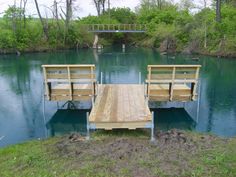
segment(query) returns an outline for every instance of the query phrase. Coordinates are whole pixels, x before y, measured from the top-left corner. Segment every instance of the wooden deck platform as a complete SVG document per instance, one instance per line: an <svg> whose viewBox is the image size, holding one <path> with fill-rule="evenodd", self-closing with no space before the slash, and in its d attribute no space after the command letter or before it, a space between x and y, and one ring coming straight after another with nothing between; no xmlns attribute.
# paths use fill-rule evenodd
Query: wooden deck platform
<svg viewBox="0 0 236 177"><path fill-rule="evenodd" d="M144 96L144 85L126 84L107 84L105 85L99 85L99 92L94 105L90 114L89 119L90 129L105 129L110 130L108 129L123 128L133 129L140 128L152 128L152 115L148 107L148 104Z"/></svg>

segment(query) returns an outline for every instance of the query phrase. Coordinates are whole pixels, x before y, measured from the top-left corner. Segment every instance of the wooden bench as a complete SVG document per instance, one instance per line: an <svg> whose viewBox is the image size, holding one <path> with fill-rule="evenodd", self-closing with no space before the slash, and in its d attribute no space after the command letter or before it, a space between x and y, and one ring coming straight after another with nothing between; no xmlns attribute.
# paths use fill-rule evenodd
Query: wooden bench
<svg viewBox="0 0 236 177"><path fill-rule="evenodd" d="M199 75L199 72L201 65L148 65L147 70L148 68L148 73L146 82L147 86L147 96L150 101L183 101L181 102L189 101L193 101L197 99L197 87Z"/></svg>
<svg viewBox="0 0 236 177"><path fill-rule="evenodd" d="M45 89L45 94L48 100L53 101L74 101L91 100L96 94L96 82L95 69L95 65L42 65L44 77Z"/></svg>

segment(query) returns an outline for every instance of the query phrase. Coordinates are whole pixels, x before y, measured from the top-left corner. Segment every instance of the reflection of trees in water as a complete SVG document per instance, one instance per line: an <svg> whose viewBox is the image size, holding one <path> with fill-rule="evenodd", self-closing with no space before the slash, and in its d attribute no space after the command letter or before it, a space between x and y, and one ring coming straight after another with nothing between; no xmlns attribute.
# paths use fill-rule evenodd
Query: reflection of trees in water
<svg viewBox="0 0 236 177"><path fill-rule="evenodd" d="M16 57L8 56L13 58L11 58L1 61L0 65L2 65L2 77L4 77L4 83L2 84L8 85L11 90L15 96L8 99L15 99L14 102L15 104L20 103L20 106L18 106L17 110L12 110L17 112L19 116L22 116L25 121L29 131L28 134L30 138L35 136L36 125L35 120L40 114L39 108L41 108L41 94L36 94L41 92L37 90L42 89L41 79L37 80L41 75L40 68L36 67L30 63L33 61L23 56L15 58ZM36 78L33 77L36 76Z"/></svg>
<svg viewBox="0 0 236 177"><path fill-rule="evenodd" d="M30 69L29 60L27 60L23 57L18 57L20 58L12 59L12 58L10 59L2 60L1 65L3 65L2 70L2 74L6 80L6 82L9 82L9 85L12 91L17 94L21 94L24 92L25 92L29 91L30 75Z"/></svg>
<svg viewBox="0 0 236 177"><path fill-rule="evenodd" d="M233 70L234 64L232 61L228 60L229 61L224 61L217 59L207 59L209 60L205 60L205 65L203 72L202 70L203 76L207 78L207 87L206 92L209 108L208 122L208 126L207 127L209 131L211 130L212 122L214 112L227 110L227 113L230 109L231 110L235 111L236 103L236 98L235 94L236 86L236 79L234 79L236 75L236 71L234 68Z"/></svg>

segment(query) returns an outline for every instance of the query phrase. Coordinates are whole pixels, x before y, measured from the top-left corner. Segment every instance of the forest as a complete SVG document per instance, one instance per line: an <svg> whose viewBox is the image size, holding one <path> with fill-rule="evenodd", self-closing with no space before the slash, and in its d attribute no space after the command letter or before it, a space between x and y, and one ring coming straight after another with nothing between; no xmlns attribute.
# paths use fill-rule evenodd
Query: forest
<svg viewBox="0 0 236 177"><path fill-rule="evenodd" d="M99 43L105 46L120 43L124 43L128 45L155 48L162 52L193 54L200 54L227 57L236 57L236 0L202 0L201 5L197 5L188 0L183 0L178 3L174 3L168 0L140 0L140 5L133 11L128 8L110 8L110 0L92 0L98 12L96 16L91 15L81 18L74 16L76 9L73 7L75 0L65 0L65 9L59 9L57 0L54 0L51 11L51 17L43 16L37 0L34 0L38 14L38 18L27 15L26 10L27 0L21 0L20 6L14 5L5 10L0 20L0 54L15 53L19 54L23 52L49 51L53 50L83 48L92 46L94 38L94 34L87 31L86 24L144 24L148 27L146 33L142 34L111 33L109 34L99 34Z"/></svg>

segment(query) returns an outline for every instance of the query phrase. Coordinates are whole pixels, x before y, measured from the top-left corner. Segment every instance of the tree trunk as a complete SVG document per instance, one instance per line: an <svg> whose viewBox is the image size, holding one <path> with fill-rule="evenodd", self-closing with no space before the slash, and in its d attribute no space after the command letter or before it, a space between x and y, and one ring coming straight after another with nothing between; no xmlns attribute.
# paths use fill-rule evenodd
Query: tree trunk
<svg viewBox="0 0 236 177"><path fill-rule="evenodd" d="M22 1L24 2L23 9L23 16L24 26L24 30L26 27L26 19L25 12L26 8L27 0Z"/></svg>
<svg viewBox="0 0 236 177"><path fill-rule="evenodd" d="M38 4L37 0L34 0L38 14L39 17L42 25L43 27L43 31L47 41L48 41L49 38L48 33L48 27L47 26L44 22L41 15Z"/></svg>
<svg viewBox="0 0 236 177"><path fill-rule="evenodd" d="M221 0L216 0L216 20L217 22L221 22Z"/></svg>
<svg viewBox="0 0 236 177"><path fill-rule="evenodd" d="M72 17L72 0L66 0L66 17L65 21L64 36L64 45L66 43L66 39L69 27L70 21Z"/></svg>
<svg viewBox="0 0 236 177"><path fill-rule="evenodd" d="M207 48L207 25L206 18L205 16L204 29L204 48ZM204 9L208 8L207 7L207 3L206 0L204 0Z"/></svg>
<svg viewBox="0 0 236 177"><path fill-rule="evenodd" d="M205 21L205 23L204 26L205 24L204 29L205 27L204 32L204 48L207 48L207 25Z"/></svg>

